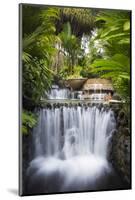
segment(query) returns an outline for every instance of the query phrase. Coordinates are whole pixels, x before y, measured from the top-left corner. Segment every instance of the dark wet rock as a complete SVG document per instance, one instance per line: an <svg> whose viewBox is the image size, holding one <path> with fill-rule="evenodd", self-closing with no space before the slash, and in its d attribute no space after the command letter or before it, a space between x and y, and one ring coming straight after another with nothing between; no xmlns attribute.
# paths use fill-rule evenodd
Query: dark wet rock
<svg viewBox="0 0 135 200"><path fill-rule="evenodd" d="M110 109L110 107L108 105L106 108L107 113Z"/></svg>
<svg viewBox="0 0 135 200"><path fill-rule="evenodd" d="M117 125L120 126L127 126L128 122L128 120L126 114L122 111L120 111L117 118Z"/></svg>
<svg viewBox="0 0 135 200"><path fill-rule="evenodd" d="M111 108L114 113L116 120L120 111L120 108L112 106L112 108Z"/></svg>
<svg viewBox="0 0 135 200"><path fill-rule="evenodd" d="M110 146L109 159L112 163L115 168L121 175L127 183L130 183L130 142L129 129L127 128L119 127L119 129L113 133L113 134L112 138L110 142L111 144Z"/></svg>
<svg viewBox="0 0 135 200"><path fill-rule="evenodd" d="M47 103L47 104L43 106L49 109L53 108L52 107L51 103Z"/></svg>
<svg viewBox="0 0 135 200"><path fill-rule="evenodd" d="M92 102L92 106L95 106L97 104L93 103Z"/></svg>
<svg viewBox="0 0 135 200"><path fill-rule="evenodd" d="M98 108L101 112L102 107L101 103L100 105L99 103Z"/></svg>
<svg viewBox="0 0 135 200"><path fill-rule="evenodd" d="M109 142L109 147L108 158L114 167L118 172L124 179L129 185L130 183L130 169L131 165L130 160L130 139L131 141L130 134L130 130L128 127L128 120L125 112L119 108L117 107L113 107L111 108L115 115L116 122L117 126L116 125L116 130L113 131L112 136L112 137Z"/></svg>
<svg viewBox="0 0 135 200"><path fill-rule="evenodd" d="M91 107L91 103L86 104L89 106L87 107Z"/></svg>
<svg viewBox="0 0 135 200"><path fill-rule="evenodd" d="M82 106L82 104L80 103L78 103L78 106Z"/></svg>

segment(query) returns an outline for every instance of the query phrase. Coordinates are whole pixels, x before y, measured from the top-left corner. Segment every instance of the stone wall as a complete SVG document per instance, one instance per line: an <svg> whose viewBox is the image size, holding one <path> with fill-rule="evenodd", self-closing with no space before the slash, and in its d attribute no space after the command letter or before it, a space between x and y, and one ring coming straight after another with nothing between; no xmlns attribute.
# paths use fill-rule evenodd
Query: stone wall
<svg viewBox="0 0 135 200"><path fill-rule="evenodd" d="M114 130L112 138L110 142L110 152L109 159L114 167L118 172L123 179L124 179L129 185L131 180L130 171L131 164L130 147L131 139L130 134L130 130L128 127L128 120L125 114L122 110L117 110L116 115L117 125L116 130Z"/></svg>

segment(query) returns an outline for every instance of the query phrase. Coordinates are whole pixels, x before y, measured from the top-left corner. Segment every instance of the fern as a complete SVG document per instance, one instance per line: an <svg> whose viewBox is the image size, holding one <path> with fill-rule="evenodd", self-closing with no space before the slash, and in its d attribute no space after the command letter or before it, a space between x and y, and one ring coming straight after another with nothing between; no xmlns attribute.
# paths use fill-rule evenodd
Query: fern
<svg viewBox="0 0 135 200"><path fill-rule="evenodd" d="M26 135L28 134L30 129L31 129L35 126L37 121L36 116L32 113L27 111L23 111L22 114L22 132L25 136Z"/></svg>

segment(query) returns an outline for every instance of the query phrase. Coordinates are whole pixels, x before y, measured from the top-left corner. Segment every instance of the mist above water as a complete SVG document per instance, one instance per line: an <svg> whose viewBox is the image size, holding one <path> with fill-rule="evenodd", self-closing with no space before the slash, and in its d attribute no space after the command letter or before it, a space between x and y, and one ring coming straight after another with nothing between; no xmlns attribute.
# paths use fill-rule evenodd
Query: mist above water
<svg viewBox="0 0 135 200"><path fill-rule="evenodd" d="M47 193L54 192L74 191L91 190L95 190L101 188L101 180L103 176L104 181L106 181L105 176L106 176L110 175L111 171L111 169L107 161L104 159L88 154L90 155L77 156L64 160L54 157L38 157L32 161L28 170L28 173L30 177L30 188L39 192L43 192Z"/></svg>

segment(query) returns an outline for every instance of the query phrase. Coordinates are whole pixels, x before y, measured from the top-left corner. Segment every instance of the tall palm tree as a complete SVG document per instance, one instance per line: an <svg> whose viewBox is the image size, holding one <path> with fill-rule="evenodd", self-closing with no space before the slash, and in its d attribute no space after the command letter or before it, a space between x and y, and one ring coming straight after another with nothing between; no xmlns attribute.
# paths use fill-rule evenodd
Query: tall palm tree
<svg viewBox="0 0 135 200"><path fill-rule="evenodd" d="M81 38L84 33L89 34L90 34L91 30L95 27L95 16L97 13L97 11L93 9L73 8L61 8L60 11L60 20L57 21L57 30L59 33L62 29L62 24L69 22L70 22L72 30L72 34L73 34L78 37Z"/></svg>
<svg viewBox="0 0 135 200"><path fill-rule="evenodd" d="M62 46L62 47L64 51L64 53L67 59L67 64L69 67L69 73L72 74L74 70L73 68L77 61L77 57L80 50L80 41L76 36L72 34L71 27L70 23L68 21L64 26L63 31L59 34L62 44L61 42Z"/></svg>

